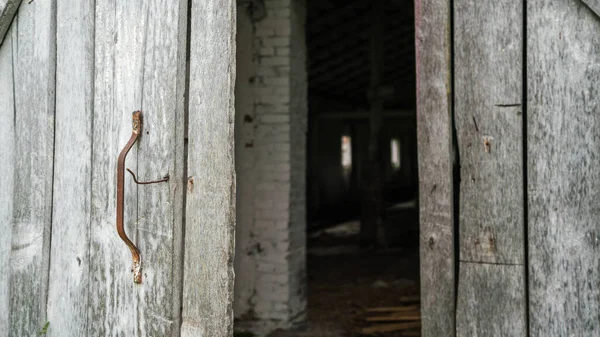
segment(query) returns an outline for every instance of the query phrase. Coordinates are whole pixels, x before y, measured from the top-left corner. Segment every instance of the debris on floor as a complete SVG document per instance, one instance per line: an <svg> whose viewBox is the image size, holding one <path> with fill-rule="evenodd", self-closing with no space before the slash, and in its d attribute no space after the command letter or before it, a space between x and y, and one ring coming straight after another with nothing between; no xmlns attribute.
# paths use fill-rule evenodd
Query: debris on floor
<svg viewBox="0 0 600 337"><path fill-rule="evenodd" d="M386 249L361 251L359 247L358 224L352 221L314 233L308 239L307 274L308 288L307 321L302 327L276 332L268 337L387 337L420 336L419 254L418 249L418 235L405 232L402 245Z"/></svg>
<svg viewBox="0 0 600 337"><path fill-rule="evenodd" d="M402 306L388 307L373 307L366 310L366 320L370 325L361 329L360 332L365 335L375 335L387 332L403 332L402 336L420 336L421 319L419 303L420 301L419 296L398 297L398 302L402 302Z"/></svg>

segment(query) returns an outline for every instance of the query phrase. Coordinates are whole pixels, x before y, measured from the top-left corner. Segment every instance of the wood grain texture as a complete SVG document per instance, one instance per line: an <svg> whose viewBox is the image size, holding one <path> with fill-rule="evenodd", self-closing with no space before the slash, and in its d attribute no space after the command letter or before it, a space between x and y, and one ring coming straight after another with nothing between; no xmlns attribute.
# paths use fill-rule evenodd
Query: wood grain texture
<svg viewBox="0 0 600 337"><path fill-rule="evenodd" d="M174 274L175 266L181 266L180 254L174 250L181 250L181 240L183 195L186 183L183 177L183 160L179 160L183 154L183 135L184 115L183 107L185 55L179 52L185 51L185 40L178 39L180 35L186 36L185 26L187 22L185 13L179 12L187 7L187 1L172 1L149 1L144 3L146 15L144 45L139 56L143 62L141 107L144 115L144 123L143 132L139 140L138 157L138 174L141 180L156 180L168 174L174 178L167 183L137 186L138 204L137 234L143 262L143 291L139 300L140 336L167 336L179 329L180 306L174 307L173 301L180 298L181 277Z"/></svg>
<svg viewBox="0 0 600 337"><path fill-rule="evenodd" d="M233 275L235 208L234 131L234 111L236 6L234 0L194 0L191 6L191 31L189 111L188 176L186 215L183 299L183 315L182 336L209 336L214 337L231 336L233 332Z"/></svg>
<svg viewBox="0 0 600 337"><path fill-rule="evenodd" d="M457 336L527 336L525 321L526 307L524 299L525 280L522 265L485 264L465 262L461 263L459 292L457 307Z"/></svg>
<svg viewBox="0 0 600 337"><path fill-rule="evenodd" d="M54 23L55 1L41 1L21 7L15 19L12 39L15 106L14 143L14 180L12 236L10 263L10 335L21 336L36 334L45 321L52 205L52 179L53 169L55 56Z"/></svg>
<svg viewBox="0 0 600 337"><path fill-rule="evenodd" d="M5 36L8 31L20 5L23 0L0 0L0 45L2 45L5 38Z"/></svg>
<svg viewBox="0 0 600 337"><path fill-rule="evenodd" d="M95 99L94 103L91 253L90 321L98 323L88 325L88 335L100 335L155 336L178 335L181 280L181 247L183 180L183 102L186 11L187 1L133 1L124 3L98 0L96 4L95 21ZM143 133L128 156L126 166L136 172L141 180L154 180L169 174L171 178L168 183L136 186L130 177L126 177L125 196L125 227L128 234L141 250L143 283L138 285L133 283L130 271L131 255L126 246L117 235L115 228L115 174L117 155L131 134L131 112L142 109L144 121Z"/></svg>
<svg viewBox="0 0 600 337"><path fill-rule="evenodd" d="M523 161L522 136L523 132L522 113L523 82L522 77L523 55L523 1L480 1L476 3L466 0L456 0L455 5L455 114L461 171L460 202L460 259L475 262L524 264Z"/></svg>
<svg viewBox="0 0 600 337"><path fill-rule="evenodd" d="M129 250L117 234L115 226L116 202L116 174L117 156L131 135L132 126L131 115L133 111L141 108L142 65L139 54L142 54L144 11L140 11L139 2L135 8L130 8L134 3L119 3L108 1L96 1L95 20L95 63L92 174L92 204L90 246L89 318L92 323L88 325L88 336L137 336L139 327L138 298L143 286L134 284L130 270L131 266L131 255ZM137 188L131 179L125 179L125 192L124 223L126 232L134 243L139 243L136 233L137 205ZM137 144L129 153L126 166L137 172Z"/></svg>
<svg viewBox="0 0 600 337"><path fill-rule="evenodd" d="M584 4L588 6L597 16L600 16L600 0L581 0Z"/></svg>
<svg viewBox="0 0 600 337"><path fill-rule="evenodd" d="M460 164L460 252L459 291L457 295L457 336L523 336L527 334L524 251L523 137L522 108L523 86L523 1L482 1L475 3L465 0L456 0L455 5L455 113Z"/></svg>
<svg viewBox="0 0 600 337"><path fill-rule="evenodd" d="M89 276L90 257L89 250L91 205L92 149L93 77L94 55L94 11L93 2L59 1L57 5L57 39L55 142L51 259L48 296L48 320L51 324L47 336L87 336Z"/></svg>
<svg viewBox="0 0 600 337"><path fill-rule="evenodd" d="M452 92L451 55L451 12L450 1L428 0L415 0L415 9L417 77L417 120L419 163L420 244L422 323L422 336L427 337L454 336L455 328L454 310L455 302L453 212L453 197L451 117L452 113L451 97Z"/></svg>
<svg viewBox="0 0 600 337"><path fill-rule="evenodd" d="M10 274L6 271L10 270L11 238L11 227L13 219L14 168L15 152L14 135L15 116L13 76L13 65L12 30L9 30L6 44L0 46L0 74L4 74L0 78L0 145L0 187L0 228L0 250L0 272L0 292L0 336L9 336L9 299L10 293L9 288Z"/></svg>
<svg viewBox="0 0 600 337"><path fill-rule="evenodd" d="M530 0L527 9L528 152L529 252L530 336L595 336L600 334L600 318L597 313L600 302L600 265L598 220L600 216L600 167L597 162L600 157L600 91L598 85L600 74L600 22L594 13L579 1L548 2L539 0Z"/></svg>

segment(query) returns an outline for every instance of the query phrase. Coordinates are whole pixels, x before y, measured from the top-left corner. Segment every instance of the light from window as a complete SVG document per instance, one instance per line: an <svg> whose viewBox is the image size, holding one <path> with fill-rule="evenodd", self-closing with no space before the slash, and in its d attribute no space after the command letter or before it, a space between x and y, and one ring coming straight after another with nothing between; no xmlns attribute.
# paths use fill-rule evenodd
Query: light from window
<svg viewBox="0 0 600 337"><path fill-rule="evenodd" d="M341 139L341 155L342 153L341 160L342 167L344 170L348 170L351 168L352 164L352 152L351 137L347 135L343 135Z"/></svg>
<svg viewBox="0 0 600 337"><path fill-rule="evenodd" d="M400 156L401 154L401 146L399 138L395 138L391 140L391 164L393 169L395 170L399 170L401 166Z"/></svg>

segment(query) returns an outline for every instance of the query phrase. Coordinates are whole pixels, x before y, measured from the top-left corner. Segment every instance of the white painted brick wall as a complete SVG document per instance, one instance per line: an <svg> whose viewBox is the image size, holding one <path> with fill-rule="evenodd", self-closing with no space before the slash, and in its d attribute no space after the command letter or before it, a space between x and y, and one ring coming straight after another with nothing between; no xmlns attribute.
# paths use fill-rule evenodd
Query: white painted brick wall
<svg viewBox="0 0 600 337"><path fill-rule="evenodd" d="M239 77L236 87L251 88L250 92L240 91L253 98L244 97L236 99L236 114L244 109L252 111L252 133L238 136L238 128L248 127L243 118L236 118L236 141L253 144L249 148L236 145L240 152L236 155L237 167L248 168L241 176L238 171L238 186L237 208L244 210L242 218L238 212L238 233L243 233L236 236L236 288L234 312L237 320L247 327L263 327L262 332L266 329L289 326L292 321L303 319L306 305L305 246L305 177L307 102L306 51L304 37L305 0L264 0L268 17L254 24L252 43L254 75L251 82ZM248 38L248 34L238 34L238 38ZM246 107L238 107L237 101L245 103ZM238 68L241 64L248 65L238 59ZM238 40L238 46L247 44ZM241 179L253 179L246 183Z"/></svg>

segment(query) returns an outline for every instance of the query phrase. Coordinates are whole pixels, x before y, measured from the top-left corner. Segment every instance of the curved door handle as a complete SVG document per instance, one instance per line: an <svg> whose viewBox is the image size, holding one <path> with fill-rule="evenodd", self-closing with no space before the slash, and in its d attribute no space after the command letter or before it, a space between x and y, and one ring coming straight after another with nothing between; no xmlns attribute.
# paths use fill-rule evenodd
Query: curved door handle
<svg viewBox="0 0 600 337"><path fill-rule="evenodd" d="M117 167L117 206L116 223L117 231L120 237L126 244L129 248L132 254L132 258L133 262L132 267L133 279L135 283L142 283L141 262L140 254L139 250L134 243L130 240L125 232L124 225L124 183L125 161L127 155L141 133L142 127L142 116L141 111L134 111L132 117L132 134L129 140L118 156ZM128 169L137 184L149 184L168 181L170 177L167 175L161 180L146 182L138 182L134 174Z"/></svg>

